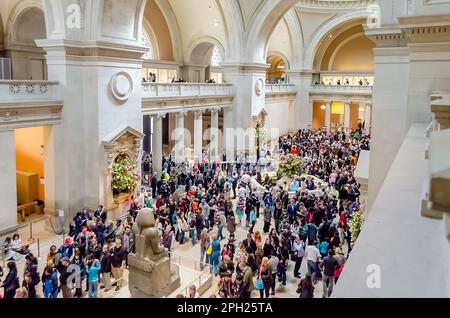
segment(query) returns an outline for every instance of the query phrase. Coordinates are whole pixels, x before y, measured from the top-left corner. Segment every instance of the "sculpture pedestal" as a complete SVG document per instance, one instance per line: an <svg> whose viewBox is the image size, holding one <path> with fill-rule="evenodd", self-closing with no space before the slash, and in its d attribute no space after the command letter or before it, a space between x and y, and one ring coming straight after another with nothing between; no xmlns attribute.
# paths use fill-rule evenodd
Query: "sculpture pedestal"
<svg viewBox="0 0 450 318"><path fill-rule="evenodd" d="M170 259L166 256L157 261L153 261L147 258L140 258L131 252L128 256L129 274L129 287L130 293L133 298L160 298L168 296L175 290L180 287L180 279L178 266L171 264Z"/></svg>

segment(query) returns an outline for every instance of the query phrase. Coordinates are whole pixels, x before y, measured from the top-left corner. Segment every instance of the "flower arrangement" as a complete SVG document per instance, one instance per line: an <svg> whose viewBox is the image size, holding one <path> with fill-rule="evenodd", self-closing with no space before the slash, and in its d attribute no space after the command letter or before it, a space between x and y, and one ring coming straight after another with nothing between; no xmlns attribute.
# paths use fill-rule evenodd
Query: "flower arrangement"
<svg viewBox="0 0 450 318"><path fill-rule="evenodd" d="M126 193L130 193L136 188L140 178L139 172L137 170L137 163L126 155L118 156L113 165L112 188L114 194Z"/></svg>
<svg viewBox="0 0 450 318"><path fill-rule="evenodd" d="M348 222L350 228L351 236L351 243L355 242L359 235L361 231L364 222L364 218L363 216L364 212L363 210L359 210L353 212L349 221Z"/></svg>
<svg viewBox="0 0 450 318"><path fill-rule="evenodd" d="M280 177L286 176L290 178L295 178L293 177L299 176L303 173L302 166L302 160L300 157L290 154L287 155L281 158L277 172L277 176Z"/></svg>

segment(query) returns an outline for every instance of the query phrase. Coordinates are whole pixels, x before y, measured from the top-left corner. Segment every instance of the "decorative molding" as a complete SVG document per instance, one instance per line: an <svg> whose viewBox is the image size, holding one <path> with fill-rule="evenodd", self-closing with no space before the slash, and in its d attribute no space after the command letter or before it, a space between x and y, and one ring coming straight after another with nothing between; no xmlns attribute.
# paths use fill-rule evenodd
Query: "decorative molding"
<svg viewBox="0 0 450 318"><path fill-rule="evenodd" d="M9 103L0 103L0 131L5 131L20 128L33 127L38 126L60 124L62 117L63 101L54 101L50 102L31 102Z"/></svg>
<svg viewBox="0 0 450 318"><path fill-rule="evenodd" d="M118 44L114 44L106 42L96 41L83 41L61 40L44 39L46 40L36 40L37 46L44 48L50 57L54 52L59 58L61 54L60 51L63 51L65 56L77 57L81 57L85 58L89 57L104 58L110 58L134 60L142 61L142 58L148 49L142 46Z"/></svg>
<svg viewBox="0 0 450 318"><path fill-rule="evenodd" d="M132 93L133 89L133 81L131 77L127 72L121 71L113 76L110 82L110 90L114 98L120 102L124 102L128 100L128 99Z"/></svg>

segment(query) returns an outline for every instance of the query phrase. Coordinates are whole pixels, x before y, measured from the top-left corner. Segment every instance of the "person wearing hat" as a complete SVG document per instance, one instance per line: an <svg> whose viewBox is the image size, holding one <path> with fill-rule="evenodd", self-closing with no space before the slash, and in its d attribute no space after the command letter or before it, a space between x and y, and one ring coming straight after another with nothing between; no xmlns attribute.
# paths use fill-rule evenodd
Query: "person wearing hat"
<svg viewBox="0 0 450 318"><path fill-rule="evenodd" d="M60 278L59 276L60 282L60 288L62 292L63 296L63 298L72 298L72 290L68 285L68 279L72 273L72 272L68 271L68 267L70 263L70 259L68 257L64 257L60 261L62 266L60 272Z"/></svg>
<svg viewBox="0 0 450 318"><path fill-rule="evenodd" d="M72 238L68 236L68 237L65 238L64 243L65 244L61 245L58 251L58 253L62 253L62 257L66 257L70 259L72 257L73 253L73 249Z"/></svg>

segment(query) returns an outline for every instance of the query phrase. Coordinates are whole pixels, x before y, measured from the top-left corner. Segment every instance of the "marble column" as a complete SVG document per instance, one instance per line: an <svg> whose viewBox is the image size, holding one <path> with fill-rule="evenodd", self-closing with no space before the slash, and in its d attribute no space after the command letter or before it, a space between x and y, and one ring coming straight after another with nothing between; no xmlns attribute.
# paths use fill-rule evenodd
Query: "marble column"
<svg viewBox="0 0 450 318"><path fill-rule="evenodd" d="M162 150L163 146L162 133L162 119L166 116L159 114L154 116L153 117L153 123L152 146L152 167L154 172L157 172L158 176L162 173Z"/></svg>
<svg viewBox="0 0 450 318"><path fill-rule="evenodd" d="M223 150L226 155L227 161L234 161L235 157L234 150L234 139L233 116L233 112L232 107L227 107L223 108L223 119L224 123L223 128L223 134L224 138L223 145Z"/></svg>
<svg viewBox="0 0 450 318"><path fill-rule="evenodd" d="M187 115L183 112L182 112L175 114L176 127L174 131L173 132L172 137L175 142L174 149L174 162L176 163L180 163L185 161L185 127L184 123L185 115Z"/></svg>
<svg viewBox="0 0 450 318"><path fill-rule="evenodd" d="M364 116L365 128L366 134L370 134L371 132L371 115L372 109L370 104L366 104L364 108Z"/></svg>
<svg viewBox="0 0 450 318"><path fill-rule="evenodd" d="M16 166L16 155L14 135L14 131L8 131L0 132L0 149L2 156L0 163L0 199L2 203L2 207L0 210L0 233L4 232L6 233L14 231L17 224L17 207Z"/></svg>
<svg viewBox="0 0 450 318"><path fill-rule="evenodd" d="M330 130L331 126L331 103L329 102L327 102L326 107L325 122L325 126L328 131Z"/></svg>
<svg viewBox="0 0 450 318"><path fill-rule="evenodd" d="M349 129L350 127L350 103L348 102L345 103L344 112L344 129Z"/></svg>
<svg viewBox="0 0 450 318"><path fill-rule="evenodd" d="M308 129L312 127L313 113L313 109L310 105L309 98L309 91L311 86L312 80L312 71L307 70L303 71L298 70L298 71L292 70L287 72L287 76L289 77L289 84L296 84L297 93L295 101L294 121L294 125L293 130L295 132L299 129Z"/></svg>
<svg viewBox="0 0 450 318"><path fill-rule="evenodd" d="M195 111L194 114L194 157L200 161L201 161L202 156L203 138L203 112L201 111Z"/></svg>
<svg viewBox="0 0 450 318"><path fill-rule="evenodd" d="M211 119L210 140L210 160L211 162L216 160L219 155L218 151L219 131L218 127L219 125L219 110L217 109L212 109L211 112Z"/></svg>

